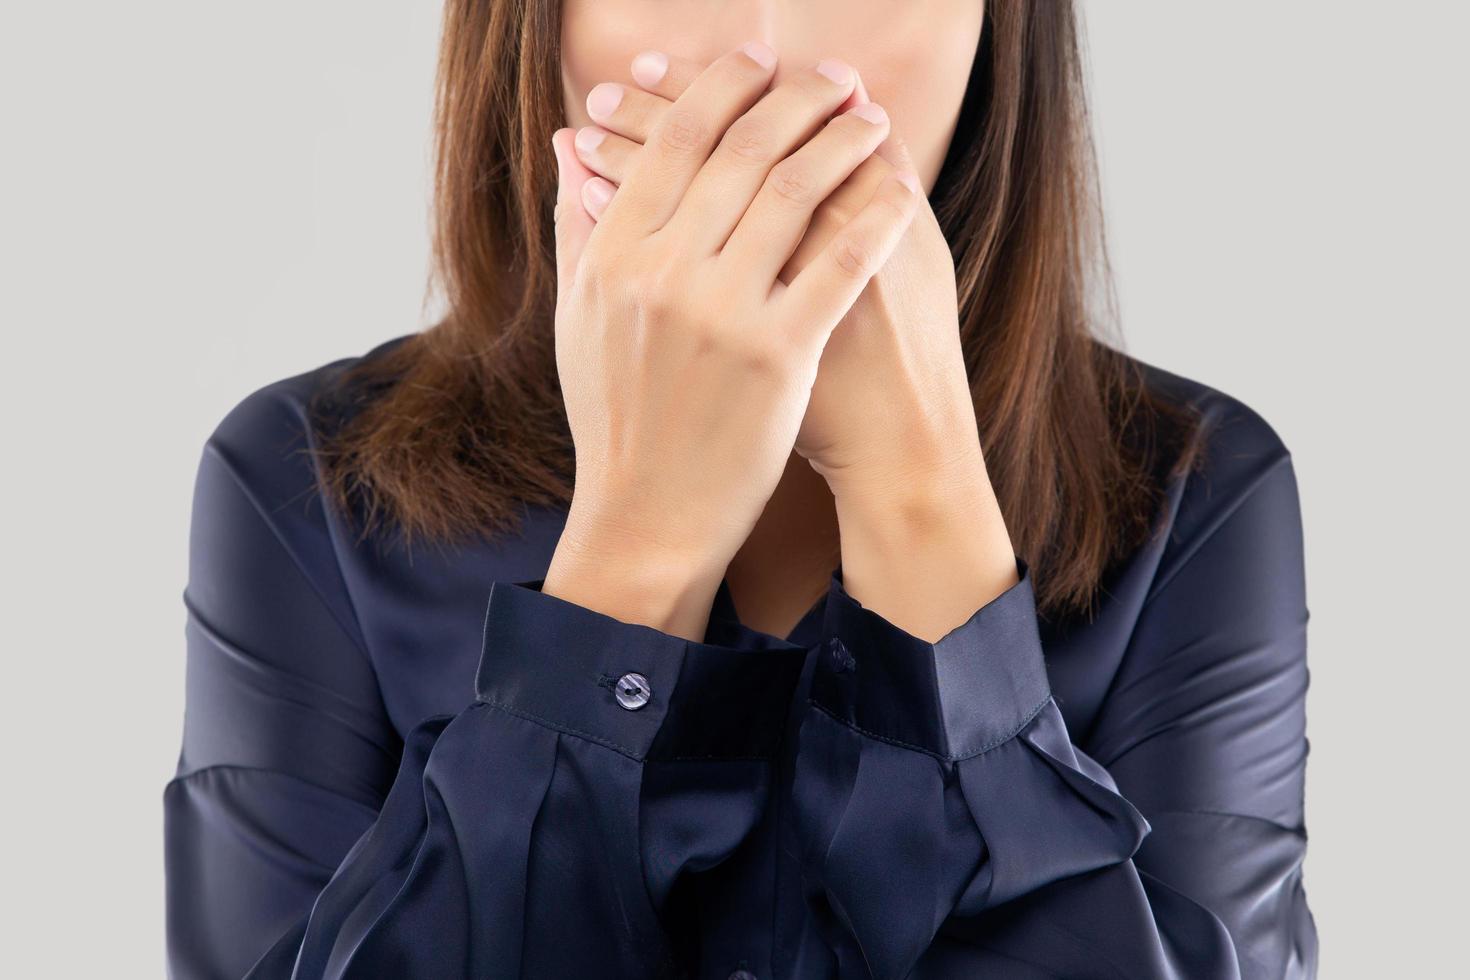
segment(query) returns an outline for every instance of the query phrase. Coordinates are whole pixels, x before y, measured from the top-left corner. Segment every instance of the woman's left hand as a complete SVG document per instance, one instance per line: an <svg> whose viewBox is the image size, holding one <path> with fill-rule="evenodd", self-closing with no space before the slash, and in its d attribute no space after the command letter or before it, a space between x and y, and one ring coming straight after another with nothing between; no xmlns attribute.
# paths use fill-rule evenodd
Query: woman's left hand
<svg viewBox="0 0 1470 980"><path fill-rule="evenodd" d="M844 544L844 582L867 579L866 565L876 571L894 552L913 549L913 537L961 542L980 578L996 584L985 590L992 596L1015 582L1014 553L987 475L959 334L956 283L952 254L932 209L925 200L899 245L831 335L821 357L817 377L794 449L825 478L836 499ZM591 170L617 185L630 169L654 123L702 68L698 64L668 57L658 77L659 59L635 59L636 87L605 81L588 93L587 110L596 125L579 130L575 144L578 157ZM874 190L895 168L915 171L902 140L891 135L820 208L780 278L788 282L873 195ZM752 155L773 153L756 134L741 131L733 136L750 145ZM874 543L862 556L851 555L848 540L861 537ZM859 80L856 93L838 112L869 99ZM927 621L943 623L947 614L939 612ZM796 148L773 150L783 158ZM916 624L926 618L917 612L909 620ZM937 565L953 561L936 553ZM895 515L910 526L895 526Z"/></svg>

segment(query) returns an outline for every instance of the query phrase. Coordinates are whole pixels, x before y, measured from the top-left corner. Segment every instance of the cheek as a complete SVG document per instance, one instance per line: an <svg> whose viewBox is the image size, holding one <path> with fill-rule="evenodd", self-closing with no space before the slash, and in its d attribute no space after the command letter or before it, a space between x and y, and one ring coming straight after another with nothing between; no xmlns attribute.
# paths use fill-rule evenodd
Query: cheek
<svg viewBox="0 0 1470 980"><path fill-rule="evenodd" d="M932 189L953 137L955 124L964 98L979 41L980 27L978 15L971 23L953 23L954 30L938 35L928 32L916 43L886 46L860 65L871 98L885 106L893 119L895 129L907 143L920 177L927 188Z"/></svg>
<svg viewBox="0 0 1470 980"><path fill-rule="evenodd" d="M562 58L563 93L568 125L579 127L592 123L585 110L585 99L591 88L603 80L630 81L628 67L633 56L647 45L647 28L637 23L638 19L626 5L615 0L568 0L564 6L561 44Z"/></svg>
<svg viewBox="0 0 1470 980"><path fill-rule="evenodd" d="M970 65L966 62L962 67L951 63L937 63L927 59L905 67L895 67L891 73L868 86L873 99L882 103L891 114L896 132L906 141L915 165L926 188L932 189L954 133L954 127L966 88Z"/></svg>
<svg viewBox="0 0 1470 980"><path fill-rule="evenodd" d="M632 85L630 66L633 58L641 51L654 48L699 63L708 63L748 39L763 36L761 6L746 3L712 4L707 0L563 0L561 41L563 89L568 125L583 126L592 123L585 110L585 95L597 84L608 80Z"/></svg>
<svg viewBox="0 0 1470 980"><path fill-rule="evenodd" d="M932 188L949 147L976 53L984 17L984 4L976 0L812 0L801 8L806 12L800 46L800 57L811 60L833 53L857 65L871 98L888 109L896 132L904 138L925 188Z"/></svg>

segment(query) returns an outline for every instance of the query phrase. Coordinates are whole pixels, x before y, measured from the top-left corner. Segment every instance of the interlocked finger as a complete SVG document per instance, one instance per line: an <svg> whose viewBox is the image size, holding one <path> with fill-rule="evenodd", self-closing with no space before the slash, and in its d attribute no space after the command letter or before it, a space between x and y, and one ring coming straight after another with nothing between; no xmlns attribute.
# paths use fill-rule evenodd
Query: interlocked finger
<svg viewBox="0 0 1470 980"><path fill-rule="evenodd" d="M629 173L602 217L602 222L614 224L636 235L656 232L674 215L694 177L705 162L721 134L758 99L770 82L775 60L762 64L762 51L749 52L749 44L716 60L665 110L649 132L636 167Z"/></svg>

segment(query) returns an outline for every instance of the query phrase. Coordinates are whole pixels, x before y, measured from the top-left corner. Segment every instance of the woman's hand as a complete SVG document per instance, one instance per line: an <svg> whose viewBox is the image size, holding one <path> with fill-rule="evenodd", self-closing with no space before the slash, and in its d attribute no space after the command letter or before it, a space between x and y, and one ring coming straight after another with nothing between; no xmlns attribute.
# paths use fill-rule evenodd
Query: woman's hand
<svg viewBox="0 0 1470 980"><path fill-rule="evenodd" d="M957 466L970 468L958 477L973 477L980 454L978 431L959 339L954 265L948 244L926 200L890 260L885 263L828 341L795 449L832 483L834 491L854 491L912 482L921 471L940 478ZM575 144L580 162L615 185L635 166L649 133L701 69L695 64L648 52L634 62L639 89L604 82L589 93L588 112L600 124L579 130ZM902 141L892 134L815 211L811 225L779 276L788 283L811 262L896 169L913 170ZM860 80L842 107L887 122L882 109L869 102ZM748 140L748 133L737 130L732 139Z"/></svg>
<svg viewBox="0 0 1470 980"><path fill-rule="evenodd" d="M826 479L835 496L842 530L844 579L856 596L883 594L892 619L937 635L972 608L976 595L987 600L1016 582L1014 551L986 472L960 341L953 258L939 225L926 200L889 260L885 262L827 342L795 447ZM588 112L598 125L580 130L575 143L580 162L616 185L638 164L650 133L701 70L698 65L649 52L634 60L635 89L606 82L589 93ZM799 276L854 214L868 205L895 169L912 170L902 141L893 134L814 210L812 223L778 275L785 282ZM955 591L911 586L927 564L957 584ZM840 108L882 118L882 110L863 109L868 96L860 80ZM903 601L892 598L898 590L909 593Z"/></svg>
<svg viewBox="0 0 1470 980"><path fill-rule="evenodd" d="M556 223L558 276L555 354L577 458L577 481L567 524L543 589L624 619L699 639L714 590L778 483L802 424L828 336L899 241L920 204L916 175L893 173L793 278L777 278L802 239L813 211L887 136L887 122L863 111L831 115L854 92L855 74L835 62L797 73L764 97L776 63L768 48L748 44L701 71L646 127L639 159L620 174L620 188L590 174L573 153L571 129L554 135L560 170ZM637 111L631 98L621 113Z"/></svg>

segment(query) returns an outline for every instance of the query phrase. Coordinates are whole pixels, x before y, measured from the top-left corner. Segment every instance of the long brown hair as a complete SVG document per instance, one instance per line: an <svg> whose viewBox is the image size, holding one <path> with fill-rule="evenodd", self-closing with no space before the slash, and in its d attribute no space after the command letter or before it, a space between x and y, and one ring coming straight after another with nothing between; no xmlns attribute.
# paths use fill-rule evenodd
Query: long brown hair
<svg viewBox="0 0 1470 980"><path fill-rule="evenodd" d="M1014 545L1030 565L1042 615L1086 609L1112 563L1128 554L1152 531L1164 480L1190 463L1197 423L1192 411L1146 386L1140 364L1103 340L1114 321L1075 11L1062 0L991 0L959 122L931 200L953 251L959 291L961 336L987 465ZM358 363L319 399L317 451L328 495L344 514L356 513L364 536L381 523L394 525L405 540L447 541L515 528L524 506L563 506L571 500L575 461L553 356L555 273L552 214L556 169L549 138L564 122L560 61L560 0L447 0L438 74L435 260L447 313L440 323Z"/></svg>

